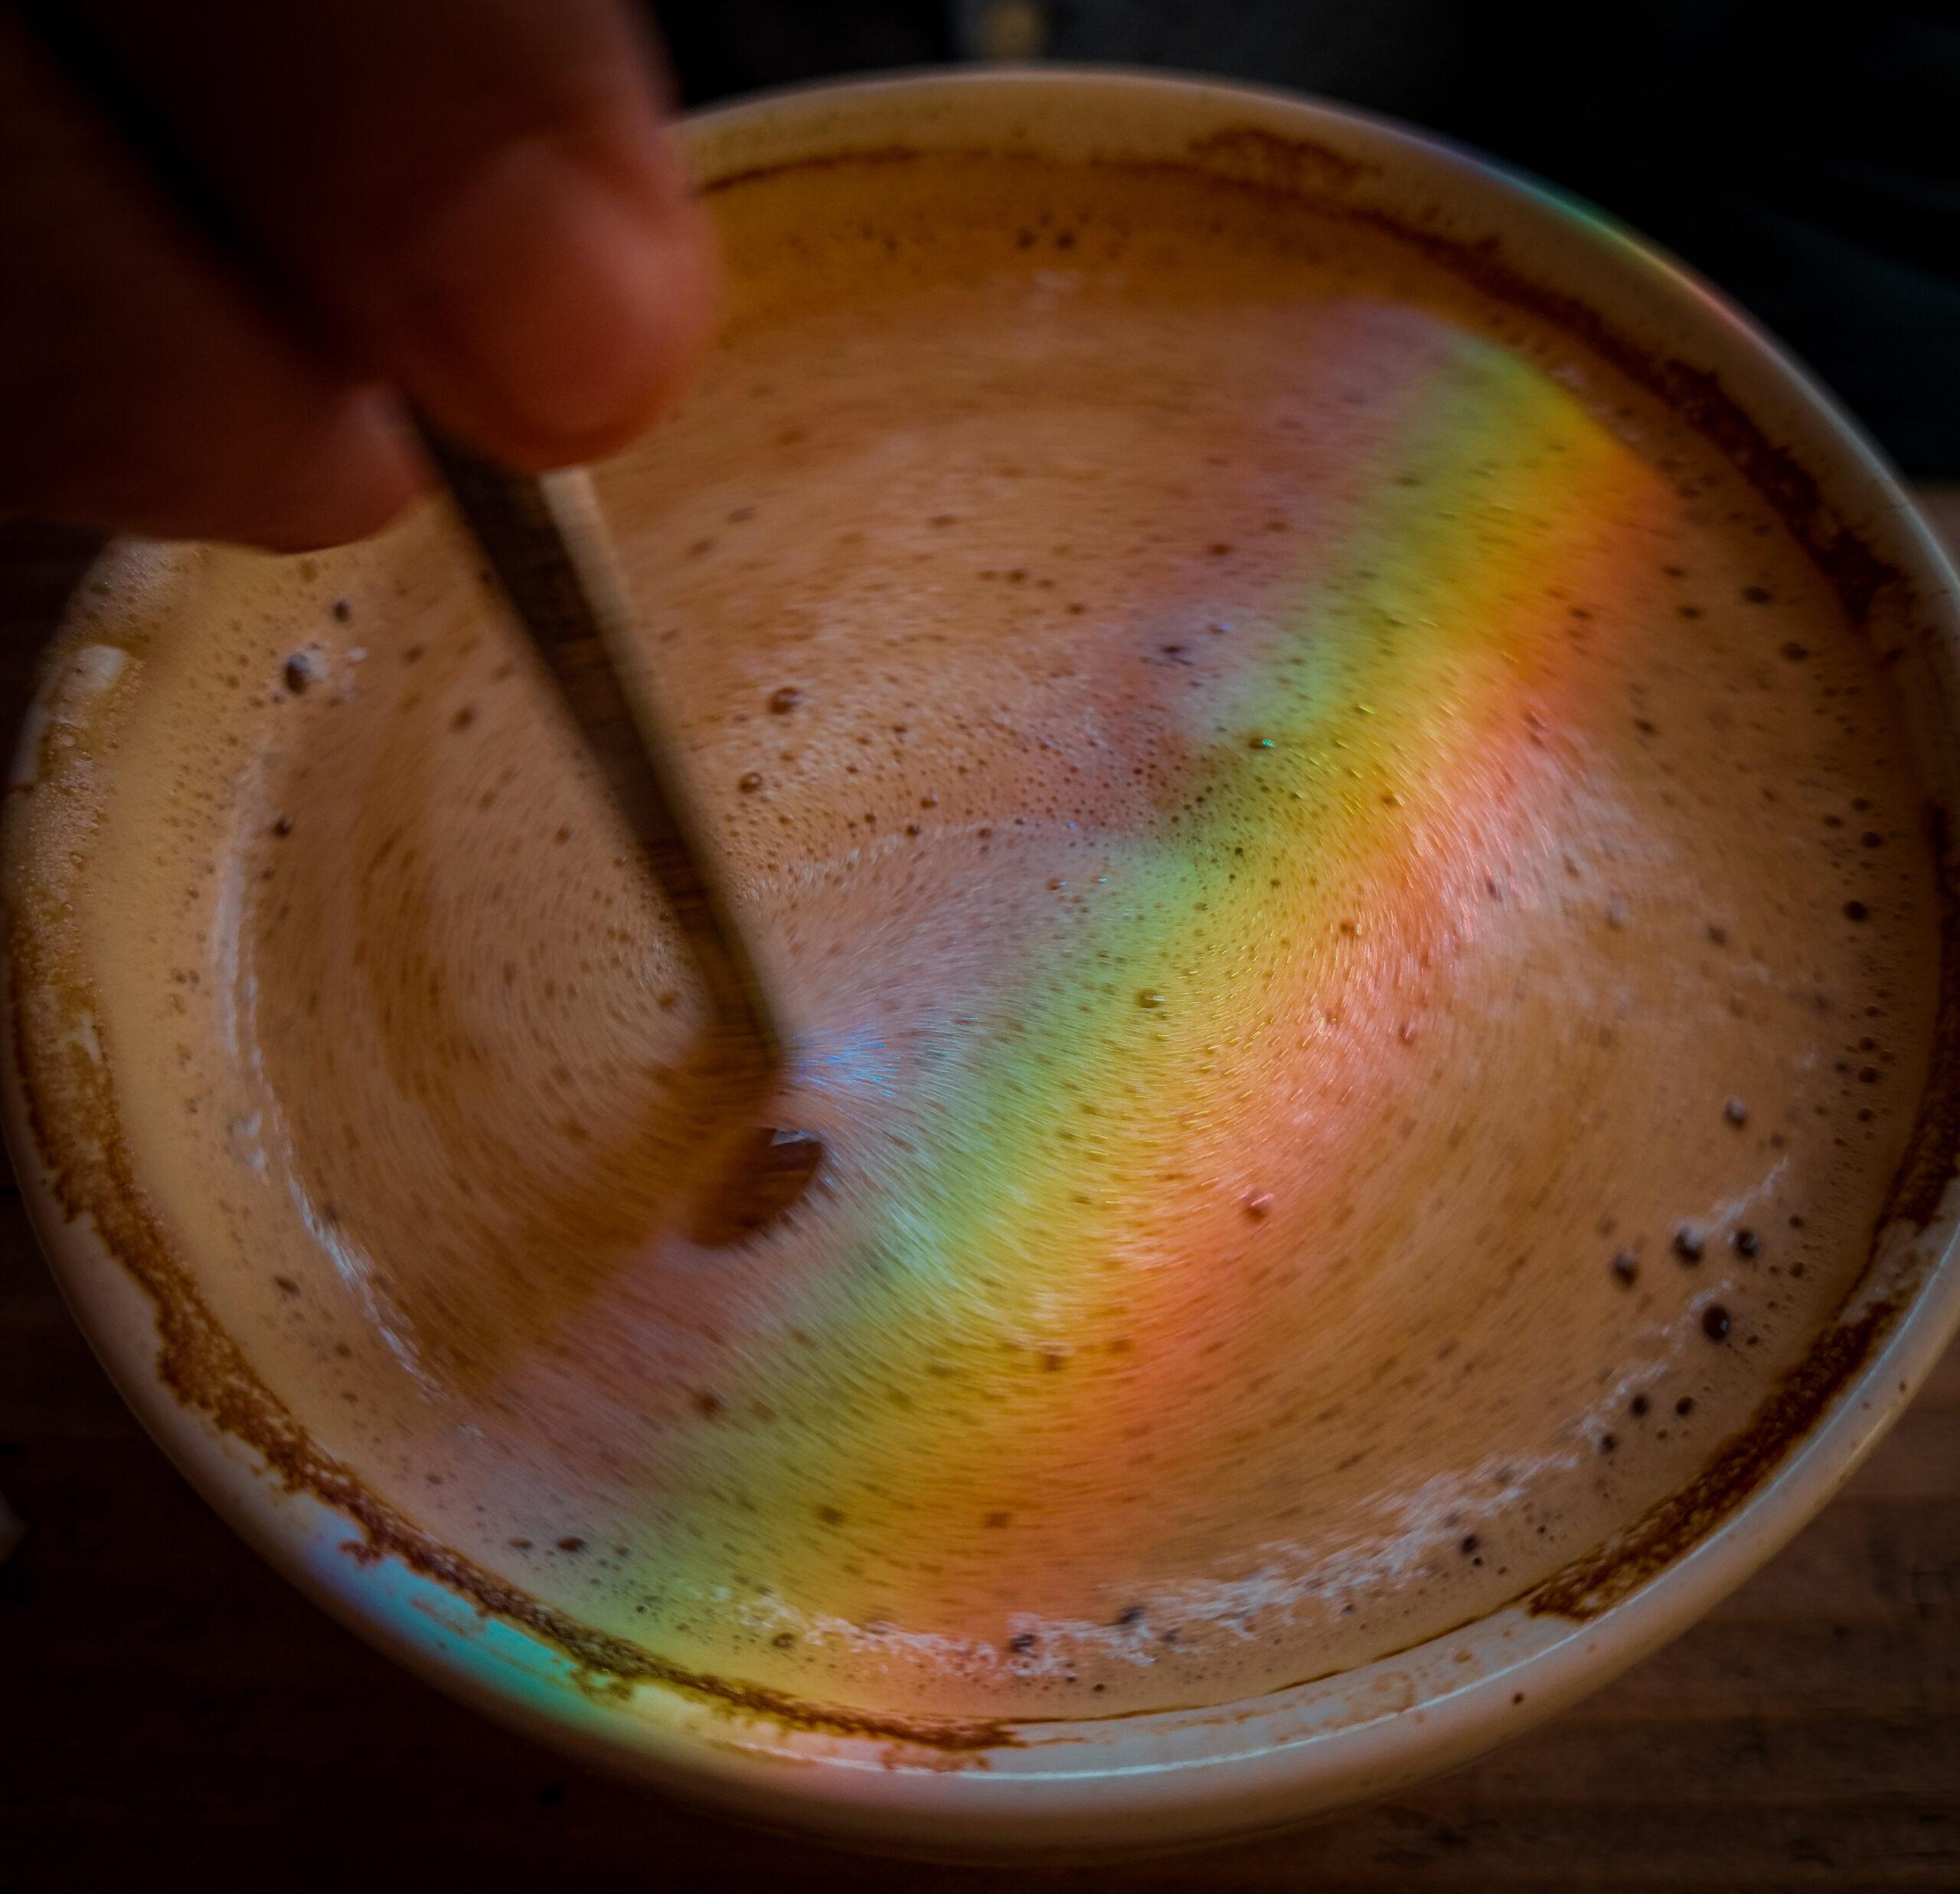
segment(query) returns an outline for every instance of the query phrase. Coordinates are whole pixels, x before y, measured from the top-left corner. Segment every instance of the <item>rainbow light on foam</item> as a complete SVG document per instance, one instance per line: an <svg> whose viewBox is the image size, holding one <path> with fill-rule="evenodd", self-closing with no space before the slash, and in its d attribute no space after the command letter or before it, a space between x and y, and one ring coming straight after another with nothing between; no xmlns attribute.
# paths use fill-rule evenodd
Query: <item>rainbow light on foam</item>
<svg viewBox="0 0 1960 1894"><path fill-rule="evenodd" d="M1093 840L1096 876L1057 946L1019 968L991 1012L1018 1027L964 1043L930 1080L907 1167L866 1212L847 1267L822 1276L789 1319L822 1345L753 1357L753 1383L798 1436L703 1429L689 1483L742 1492L763 1516L795 1521L807 1547L819 1502L849 1517L890 1507L911 1567L877 1574L878 1595L896 1620L931 1621L947 1557L1013 1560L1024 1572L1095 1545L1098 1484L1154 1426L1229 1427L1189 1394L1222 1326L1215 1298L1248 1256L1311 1256L1316 1207L1361 1089L1397 1083L1390 1048L1474 925L1476 890L1532 819L1528 778L1550 766L1538 730L1555 722L1561 683L1540 657L1570 629L1560 598L1599 593L1626 552L1612 525L1648 473L1635 454L1541 371L1488 343L1459 335L1384 439L1342 541L1322 549L1263 631L1235 626L1223 684L1173 698L1184 749L1153 831ZM1249 1373L1263 1344L1241 1295L1233 1343ZM990 1530L1026 1522L1031 1494L1051 1508L1054 1539ZM713 1593L726 1573L685 1574ZM1245 1208L1278 1187L1265 1215Z"/></svg>

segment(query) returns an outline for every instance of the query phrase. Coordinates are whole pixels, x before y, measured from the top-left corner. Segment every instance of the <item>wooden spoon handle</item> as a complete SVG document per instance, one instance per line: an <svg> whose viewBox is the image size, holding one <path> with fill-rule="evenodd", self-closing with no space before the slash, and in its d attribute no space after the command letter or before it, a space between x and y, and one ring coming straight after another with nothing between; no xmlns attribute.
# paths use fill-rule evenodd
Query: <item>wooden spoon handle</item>
<svg viewBox="0 0 1960 1894"><path fill-rule="evenodd" d="M588 476L580 469L531 477L503 469L430 430L425 441L471 534L488 560L520 628L542 658L567 710L639 846L708 989L718 1025L736 1040L730 1053L754 1060L760 1074L773 1078L783 1060L783 1043L759 973L671 760L673 751L644 690L629 684L631 612L616 556Z"/></svg>

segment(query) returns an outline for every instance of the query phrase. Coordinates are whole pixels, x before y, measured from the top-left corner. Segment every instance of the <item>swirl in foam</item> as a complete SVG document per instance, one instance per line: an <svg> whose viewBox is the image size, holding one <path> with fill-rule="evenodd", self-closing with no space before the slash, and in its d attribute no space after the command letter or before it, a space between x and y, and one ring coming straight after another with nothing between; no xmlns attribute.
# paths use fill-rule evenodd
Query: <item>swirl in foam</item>
<svg viewBox="0 0 1960 1894"><path fill-rule="evenodd" d="M433 516L313 570L214 555L188 568L168 636L130 639L82 926L142 1184L220 1318L309 1433L403 1514L570 1616L694 1668L880 1712L1034 1715L1221 1699L1368 1658L1513 1597L1692 1477L1832 1311L1860 1263L1924 1085L1937 955L1933 867L1877 667L1771 514L1707 446L1555 332L1537 333L1380 238L1190 179L952 160L749 181L718 201L735 288L720 351L684 414L607 481L647 612L647 652L802 1040L793 1110L833 1154L822 1187L752 1246L707 1252L678 1233L694 1135L673 1078L700 1015L673 944L523 656Z"/></svg>

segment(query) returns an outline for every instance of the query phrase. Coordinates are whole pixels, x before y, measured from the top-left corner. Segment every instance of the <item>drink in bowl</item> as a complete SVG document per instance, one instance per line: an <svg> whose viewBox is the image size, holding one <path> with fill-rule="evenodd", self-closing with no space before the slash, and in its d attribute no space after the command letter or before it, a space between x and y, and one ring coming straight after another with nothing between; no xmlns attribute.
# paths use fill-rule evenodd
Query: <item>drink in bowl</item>
<svg viewBox="0 0 1960 1894"><path fill-rule="evenodd" d="M1276 1826L1388 1789L1517 1732L1651 1648L1753 1569L1824 1502L1928 1368L1960 1313L1948 1246L1956 1088L1945 837L1955 613L1950 574L1870 450L1772 347L1694 282L1581 210L1407 132L1309 103L1207 84L1065 73L903 80L760 100L691 126L730 279L716 352L680 413L600 479L643 615L642 649L797 1039L782 1113L826 1151L818 1180L782 1220L734 1244L697 1243L688 1056L703 1009L670 925L483 577L434 507L371 543L306 560L131 544L113 548L70 612L23 740L8 823L11 1138L57 1273L131 1403L220 1510L363 1634L495 1715L724 1809L886 1847L1000 1852L1147 1847Z"/></svg>

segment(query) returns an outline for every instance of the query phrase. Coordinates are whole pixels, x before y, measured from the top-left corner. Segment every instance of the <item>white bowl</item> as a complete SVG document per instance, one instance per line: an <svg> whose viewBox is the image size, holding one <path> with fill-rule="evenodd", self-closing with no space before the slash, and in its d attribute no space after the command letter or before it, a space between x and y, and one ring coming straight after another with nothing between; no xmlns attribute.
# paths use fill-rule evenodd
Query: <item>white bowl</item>
<svg viewBox="0 0 1960 1894"><path fill-rule="evenodd" d="M655 1683L601 1690L561 1650L394 1556L367 1557L347 1515L281 1480L207 1412L182 1405L160 1376L157 1306L92 1220L65 1210L60 1154L44 1148L23 1056L51 1053L44 1012L21 1004L23 946L37 924L21 874L31 797L14 796L6 844L11 915L6 1132L27 1200L61 1286L124 1396L203 1494L273 1563L358 1632L453 1694L534 1735L724 1811L880 1848L985 1855L1134 1851L1278 1827L1374 1796L1463 1762L1592 1690L1683 1628L1766 1560L1824 1504L1905 1405L1960 1321L1960 1267L1952 1252L1954 1126L1942 1123L1922 1150L1922 1186L1808 1364L1696 1487L1631 1526L1599 1560L1446 1635L1344 1673L1224 1707L1006 1728L967 1748L806 1726ZM1390 217L1504 294L1558 299L1597 346L1687 403L1783 493L1788 518L1824 555L1841 532L1897 574L1873 601L1871 635L1899 651L1896 669L1930 802L1950 805L1960 744L1953 742L1960 586L1873 447L1800 370L1706 286L1582 207L1435 141L1341 109L1237 87L1104 73L1043 71L910 77L771 96L693 118L685 135L704 179L863 149L956 147L1171 161ZM48 728L86 750L92 681L70 661L51 670L31 717L15 782L32 781ZM126 543L106 556L129 615L165 599L203 553ZM1951 1082L1960 1047L1945 1047L1936 1066ZM1942 1039L1960 1025L1949 994ZM87 1062L86 1034L62 1055Z"/></svg>

